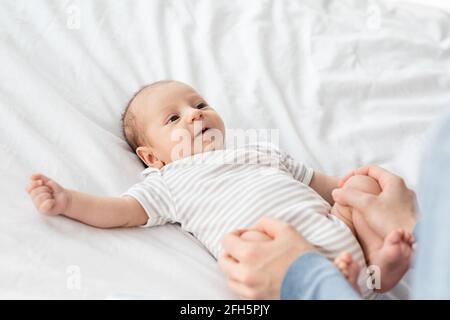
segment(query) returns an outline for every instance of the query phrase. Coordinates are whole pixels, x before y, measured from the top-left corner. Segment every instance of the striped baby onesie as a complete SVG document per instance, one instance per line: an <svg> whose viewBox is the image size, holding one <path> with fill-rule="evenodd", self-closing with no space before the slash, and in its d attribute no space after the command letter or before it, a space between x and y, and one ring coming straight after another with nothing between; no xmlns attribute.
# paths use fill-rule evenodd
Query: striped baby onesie
<svg viewBox="0 0 450 320"><path fill-rule="evenodd" d="M161 169L149 168L143 171L144 180L133 186L121 195L134 197L144 208L149 217L146 226L155 226L167 223L180 223L183 229L193 234L211 253L217 259L221 251L221 240L226 233L234 230L251 226L264 216L280 219L292 225L327 258L332 260L345 250L350 253L364 268L365 262L362 250L357 240L346 225L335 216L329 215L330 205L317 193L309 185L313 175L313 170L269 144L249 144L238 148L218 150L201 153L172 162ZM371 293L362 291L365 296Z"/></svg>

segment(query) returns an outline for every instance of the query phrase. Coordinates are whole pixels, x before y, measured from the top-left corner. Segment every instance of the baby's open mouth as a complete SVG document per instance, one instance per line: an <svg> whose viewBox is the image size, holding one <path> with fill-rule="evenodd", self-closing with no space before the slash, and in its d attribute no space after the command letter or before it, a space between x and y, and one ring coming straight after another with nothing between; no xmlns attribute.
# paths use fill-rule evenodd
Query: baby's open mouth
<svg viewBox="0 0 450 320"><path fill-rule="evenodd" d="M203 135L208 129L209 131L209 128L205 128L201 130L195 137L196 137Z"/></svg>

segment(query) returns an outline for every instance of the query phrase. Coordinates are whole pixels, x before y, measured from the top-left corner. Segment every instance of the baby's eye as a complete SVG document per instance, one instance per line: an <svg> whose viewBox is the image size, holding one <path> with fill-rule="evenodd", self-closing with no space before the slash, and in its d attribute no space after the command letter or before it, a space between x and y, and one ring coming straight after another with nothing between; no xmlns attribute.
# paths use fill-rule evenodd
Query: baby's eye
<svg viewBox="0 0 450 320"><path fill-rule="evenodd" d="M170 116L167 122L168 123L174 122L179 119L179 116L177 115L174 115Z"/></svg>
<svg viewBox="0 0 450 320"><path fill-rule="evenodd" d="M201 103L199 104L194 108L198 109L202 109L207 107L208 105L205 103Z"/></svg>

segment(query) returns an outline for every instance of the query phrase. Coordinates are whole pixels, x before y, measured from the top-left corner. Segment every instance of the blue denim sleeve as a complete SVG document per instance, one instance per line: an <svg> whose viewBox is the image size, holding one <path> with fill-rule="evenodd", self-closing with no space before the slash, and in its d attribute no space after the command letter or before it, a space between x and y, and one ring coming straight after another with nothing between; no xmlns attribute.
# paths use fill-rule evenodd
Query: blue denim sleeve
<svg viewBox="0 0 450 320"><path fill-rule="evenodd" d="M354 299L361 299L357 293L353 289L347 281L333 264L317 252L308 252L297 258L290 266L283 280L281 288L281 299L292 300L309 300Z"/></svg>
<svg viewBox="0 0 450 320"><path fill-rule="evenodd" d="M450 113L433 128L432 138L426 148L424 154L418 192L418 202L421 214L420 221L414 231L417 241L417 248L412 275L412 297L416 299L450 299L450 183Z"/></svg>
<svg viewBox="0 0 450 320"><path fill-rule="evenodd" d="M420 221L417 221L413 230L413 235L416 242L417 244L419 235L418 229L419 230Z"/></svg>
<svg viewBox="0 0 450 320"><path fill-rule="evenodd" d="M450 112L436 127L434 131L434 138L425 150L419 187L418 198L421 215L421 221L416 226L413 233L418 241L418 251L414 259L412 297L416 299L450 299L450 198ZM282 282L281 299L360 299L356 293L333 265L318 253L311 252L301 256L291 264Z"/></svg>

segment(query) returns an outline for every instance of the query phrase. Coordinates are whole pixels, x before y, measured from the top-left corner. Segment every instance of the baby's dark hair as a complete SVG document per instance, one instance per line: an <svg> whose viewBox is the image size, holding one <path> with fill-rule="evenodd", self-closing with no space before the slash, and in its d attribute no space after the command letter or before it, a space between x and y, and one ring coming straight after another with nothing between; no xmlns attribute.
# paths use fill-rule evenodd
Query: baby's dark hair
<svg viewBox="0 0 450 320"><path fill-rule="evenodd" d="M136 149L146 143L145 136L138 127L135 114L130 109L131 106L136 97L143 91L149 88L170 83L176 81L172 80L162 80L144 86L139 89L132 97L129 101L121 117L122 129L123 134L128 144L133 151L136 152Z"/></svg>

